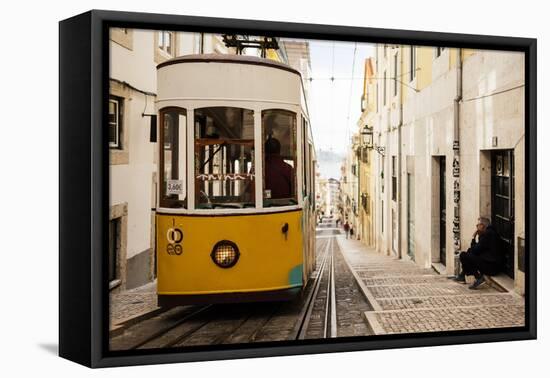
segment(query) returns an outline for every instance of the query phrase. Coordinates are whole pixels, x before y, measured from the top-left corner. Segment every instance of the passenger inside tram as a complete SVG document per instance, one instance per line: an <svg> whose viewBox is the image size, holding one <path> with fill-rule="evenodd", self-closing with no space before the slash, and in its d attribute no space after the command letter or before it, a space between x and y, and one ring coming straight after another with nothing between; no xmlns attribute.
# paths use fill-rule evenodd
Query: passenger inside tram
<svg viewBox="0 0 550 378"><path fill-rule="evenodd" d="M284 199L292 197L293 193L294 169L290 164L286 163L281 155L281 143L275 138L270 135L265 143L265 190L269 192L269 197L272 199Z"/></svg>

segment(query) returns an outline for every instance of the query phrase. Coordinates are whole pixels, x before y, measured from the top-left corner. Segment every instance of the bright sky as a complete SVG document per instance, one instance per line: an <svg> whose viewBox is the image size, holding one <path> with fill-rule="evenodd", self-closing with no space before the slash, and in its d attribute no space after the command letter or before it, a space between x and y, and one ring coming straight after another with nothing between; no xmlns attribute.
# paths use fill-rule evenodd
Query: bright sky
<svg viewBox="0 0 550 378"><path fill-rule="evenodd" d="M363 87L364 63L366 58L374 55L374 45L361 43L330 41L310 41L311 73L312 80L310 88L310 114L316 149L331 150L337 153L343 153L347 150L352 132L356 130L358 120L361 114L361 99ZM331 81L332 76L335 80Z"/></svg>

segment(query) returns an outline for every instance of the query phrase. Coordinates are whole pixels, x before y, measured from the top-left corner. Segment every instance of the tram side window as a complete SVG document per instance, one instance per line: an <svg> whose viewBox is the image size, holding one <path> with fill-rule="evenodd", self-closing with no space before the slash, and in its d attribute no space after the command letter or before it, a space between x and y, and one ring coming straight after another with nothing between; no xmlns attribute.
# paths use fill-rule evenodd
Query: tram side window
<svg viewBox="0 0 550 378"><path fill-rule="evenodd" d="M311 208L314 209L315 207L315 171L314 173L315 167L313 158L314 150L313 152L313 147L311 143L308 143L309 159L308 158L309 169L309 187L308 194L310 199L309 203Z"/></svg>
<svg viewBox="0 0 550 378"><path fill-rule="evenodd" d="M264 166L263 189L263 203L264 207L278 206L285 206L297 204L297 196L296 167L297 159L296 114L290 111L278 110L266 110L262 112L262 125Z"/></svg>
<svg viewBox="0 0 550 378"><path fill-rule="evenodd" d="M160 155L161 175L161 194L160 203L161 207L180 208L187 208L186 171L186 131L187 119L185 110L178 108L170 108L165 110L161 111L160 130L160 139L161 143L159 147L161 151Z"/></svg>
<svg viewBox="0 0 550 378"><path fill-rule="evenodd" d="M240 208L255 207L254 160L254 118L252 110L230 107L211 107L195 109L194 115L195 135L195 204L197 209Z"/></svg>
<svg viewBox="0 0 550 378"><path fill-rule="evenodd" d="M302 136L303 140L302 147L302 159L303 163L302 168L303 172L302 191L304 197L308 196L308 186L307 165L308 157L306 148L307 132L307 122L302 114L301 120L302 118Z"/></svg>

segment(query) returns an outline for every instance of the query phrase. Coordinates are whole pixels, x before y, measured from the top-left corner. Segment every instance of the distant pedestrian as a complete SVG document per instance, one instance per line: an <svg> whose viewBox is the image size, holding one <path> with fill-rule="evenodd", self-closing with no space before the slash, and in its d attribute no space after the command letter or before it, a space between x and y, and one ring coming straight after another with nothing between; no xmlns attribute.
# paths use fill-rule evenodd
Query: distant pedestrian
<svg viewBox="0 0 550 378"><path fill-rule="evenodd" d="M344 230L346 234L346 239L348 239L349 238L350 226L347 221L346 221L343 227L344 227Z"/></svg>
<svg viewBox="0 0 550 378"><path fill-rule="evenodd" d="M350 224L349 229L350 238L353 239L354 233L353 226L351 225Z"/></svg>

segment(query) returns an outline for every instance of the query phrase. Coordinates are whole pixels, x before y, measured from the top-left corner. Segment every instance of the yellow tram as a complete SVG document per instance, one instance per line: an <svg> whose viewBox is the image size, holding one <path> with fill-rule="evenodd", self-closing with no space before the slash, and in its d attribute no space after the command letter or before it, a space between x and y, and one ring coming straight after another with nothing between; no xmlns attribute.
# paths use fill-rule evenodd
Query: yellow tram
<svg viewBox="0 0 550 378"><path fill-rule="evenodd" d="M315 265L315 208L314 199L315 155L303 85L300 73L289 66L272 60L248 56L207 54L185 56L166 61L157 66L158 158L158 198L156 218L157 288L159 306L168 306L192 303L238 302L291 299L302 291Z"/></svg>

